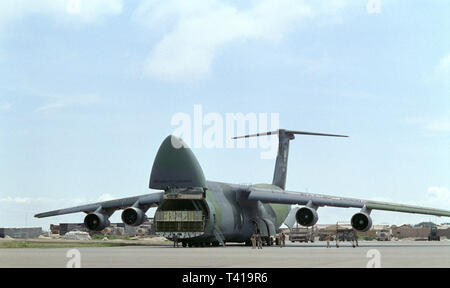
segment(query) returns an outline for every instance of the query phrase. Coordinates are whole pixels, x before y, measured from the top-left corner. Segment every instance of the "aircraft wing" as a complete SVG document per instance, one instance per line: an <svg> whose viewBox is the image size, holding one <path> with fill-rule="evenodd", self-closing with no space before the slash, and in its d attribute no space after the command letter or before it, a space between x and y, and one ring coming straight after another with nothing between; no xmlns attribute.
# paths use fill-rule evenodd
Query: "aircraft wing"
<svg viewBox="0 0 450 288"><path fill-rule="evenodd" d="M118 199L108 201L93 203L64 209L56 210L37 214L33 217L41 218L59 215L81 212L89 213L94 211L101 207L103 209L107 211L114 211L119 209L123 209L131 206L137 203L137 204L148 208L158 204L161 200L163 192L155 193L138 196L131 197Z"/></svg>
<svg viewBox="0 0 450 288"><path fill-rule="evenodd" d="M294 204L305 205L311 201L311 204L318 207L323 206L355 208L363 208L364 206L368 209L373 210L382 210L398 212L421 214L450 217L450 210L446 210L438 209L416 206L383 202L350 198L339 197L327 195L301 192L296 192L277 189L250 187L248 198L250 200L258 200L265 203Z"/></svg>

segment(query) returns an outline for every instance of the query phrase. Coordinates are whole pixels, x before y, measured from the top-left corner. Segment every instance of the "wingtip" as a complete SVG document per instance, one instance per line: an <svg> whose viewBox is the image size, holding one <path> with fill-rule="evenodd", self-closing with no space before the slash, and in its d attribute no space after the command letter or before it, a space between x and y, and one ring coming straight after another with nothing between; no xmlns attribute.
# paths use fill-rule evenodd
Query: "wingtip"
<svg viewBox="0 0 450 288"><path fill-rule="evenodd" d="M45 213L39 213L34 215L35 218L42 218L50 216L48 214L50 213L46 212L43 212Z"/></svg>

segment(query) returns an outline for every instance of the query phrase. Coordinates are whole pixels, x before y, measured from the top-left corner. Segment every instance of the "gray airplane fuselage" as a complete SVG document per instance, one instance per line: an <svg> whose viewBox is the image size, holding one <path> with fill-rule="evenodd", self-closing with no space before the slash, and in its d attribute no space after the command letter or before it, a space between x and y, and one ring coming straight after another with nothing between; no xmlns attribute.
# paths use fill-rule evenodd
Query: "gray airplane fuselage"
<svg viewBox="0 0 450 288"><path fill-rule="evenodd" d="M259 231L263 237L274 236L288 214L290 210L290 205L280 204L266 204L256 201L247 199L248 189L241 189L245 186L218 182L206 181L206 188L202 198L196 199L179 199L177 193L166 192L164 199L159 206L155 216L156 232L160 235L171 239L176 233L178 238L184 241L189 241L209 243L213 243L220 238L225 242L248 242L252 234ZM197 232L193 232L192 229L185 229L181 226L164 229L162 221L164 221L161 212L166 211L173 211L174 207L178 211L202 211L202 229L199 228ZM183 219L165 219L167 221L179 223L179 225L188 225L189 221L183 221ZM281 189L273 185L267 184L257 184L252 186L276 189ZM186 197L184 192L182 197ZM181 212L178 212L181 218ZM185 232L182 230L191 230Z"/></svg>
<svg viewBox="0 0 450 288"><path fill-rule="evenodd" d="M162 143L155 158L152 169L149 187L153 189L164 190L154 218L156 234L172 239L176 236L184 242L193 243L223 243L228 241L237 242L248 242L253 233L258 232L267 240L274 235L290 211L290 205L276 204L264 204L258 201L248 199L249 187L255 187L268 188L283 191L279 186L268 184L262 184L251 186L230 184L210 181L206 181L201 167L197 159L192 152L180 138L169 136Z"/></svg>
<svg viewBox="0 0 450 288"><path fill-rule="evenodd" d="M156 155L150 175L149 188L161 191L155 193L88 204L36 214L35 217L40 218L79 212L87 213L83 223L89 230L100 231L110 225L109 218L116 210L123 210L121 218L126 225L138 226L145 222L147 218L145 213L152 207L158 206L154 218L154 229L157 234L175 241L180 240L184 246L225 245L226 242L250 242L252 233L259 232L266 243L271 246L273 237L283 223L292 228L295 222L306 227L314 226L318 220L317 208L324 206L361 209L359 213L354 214L350 221L353 229L364 232L370 230L373 222L370 214L373 209L399 212L412 213L450 217L450 210L448 210L392 203L285 190L286 183L289 142L294 139L294 135L307 135L341 137L348 137L343 135L279 129L279 130L236 137L234 139L278 134L279 143L272 184L243 185L206 181L200 164L190 149L180 138L170 135L162 143ZM301 205L305 207L291 209L291 205Z"/></svg>

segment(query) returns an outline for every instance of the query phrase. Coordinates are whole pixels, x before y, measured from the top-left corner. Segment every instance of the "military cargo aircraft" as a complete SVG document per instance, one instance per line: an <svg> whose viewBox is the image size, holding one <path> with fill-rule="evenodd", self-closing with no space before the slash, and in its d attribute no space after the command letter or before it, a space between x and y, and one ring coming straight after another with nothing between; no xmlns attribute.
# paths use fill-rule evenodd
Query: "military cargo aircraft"
<svg viewBox="0 0 450 288"><path fill-rule="evenodd" d="M177 238L184 246L218 246L230 242L250 243L252 233L259 232L267 245L272 245L274 236L282 224L292 227L295 223L305 226L314 226L318 220L318 208L324 206L361 208L362 209L351 217L351 224L356 231L367 231L372 227L371 210L383 210L450 217L450 211L430 208L309 193L289 191L285 190L289 147L290 142L297 135L347 137L349 136L279 129L274 131L235 137L233 139L270 135L278 135L279 143L272 184L243 185L206 181L201 166L189 147L178 137L168 136L161 145L155 158L150 177L149 188L161 190L160 192L79 206L37 214L37 218L80 212L87 213L83 222L89 230L100 231L110 225L109 218L116 210L124 209L121 215L122 220L126 225L139 226L147 219L146 212L150 207L157 207L154 218L155 232L160 235L169 239ZM294 208L290 206L296 204L303 206Z"/></svg>

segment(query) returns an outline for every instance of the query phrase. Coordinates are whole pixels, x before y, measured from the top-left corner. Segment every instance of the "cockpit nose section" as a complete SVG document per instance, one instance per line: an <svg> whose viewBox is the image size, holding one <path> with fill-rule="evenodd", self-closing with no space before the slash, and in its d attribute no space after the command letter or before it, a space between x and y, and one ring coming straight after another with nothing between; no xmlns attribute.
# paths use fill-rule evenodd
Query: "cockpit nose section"
<svg viewBox="0 0 450 288"><path fill-rule="evenodd" d="M156 189L166 190L170 188L188 188L197 187L206 188L206 181L201 167L197 159L189 147L178 137L171 135L164 140L159 149L154 161L150 178L149 188Z"/></svg>

